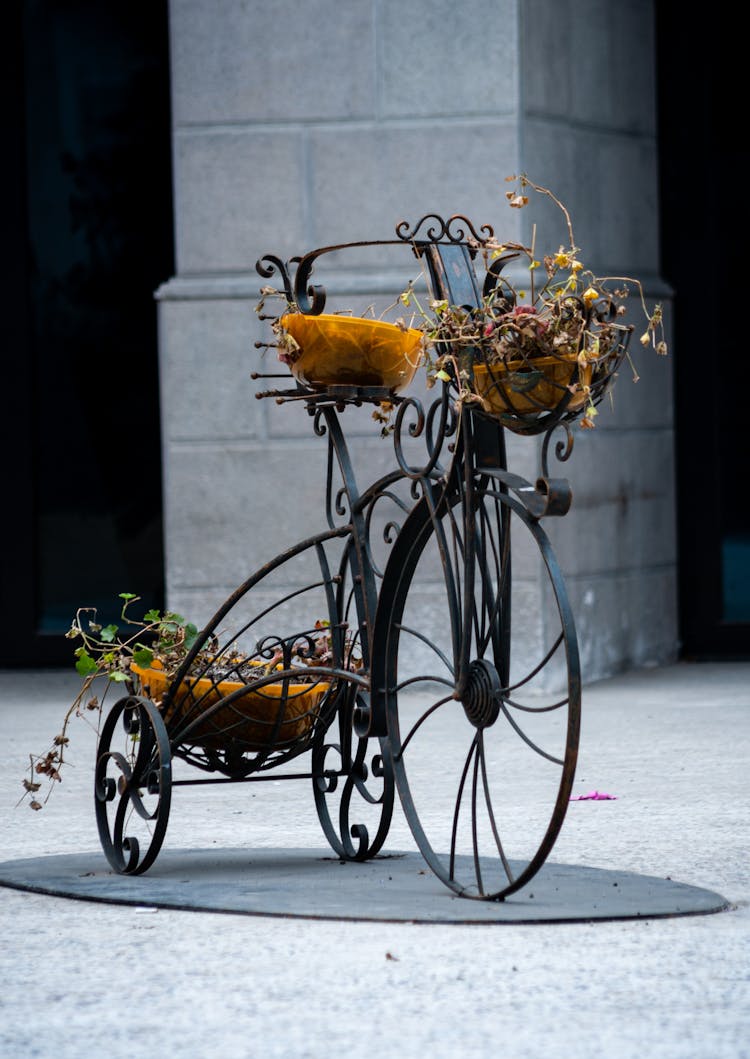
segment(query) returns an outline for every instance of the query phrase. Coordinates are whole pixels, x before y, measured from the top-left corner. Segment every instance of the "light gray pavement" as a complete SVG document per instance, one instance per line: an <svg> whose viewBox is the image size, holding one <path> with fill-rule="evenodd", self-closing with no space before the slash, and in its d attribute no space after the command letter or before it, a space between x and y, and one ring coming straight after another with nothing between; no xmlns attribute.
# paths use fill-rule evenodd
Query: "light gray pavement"
<svg viewBox="0 0 750 1059"><path fill-rule="evenodd" d="M118 1058L146 1052L166 1057L360 1057L499 1057L503 1059L743 1059L750 1056L750 879L748 806L750 791L750 663L686 664L628 674L586 687L576 794L599 788L618 800L573 802L550 861L640 873L717 891L730 901L731 910L704 916L563 924L411 924L258 917L97 904L0 887L0 1058L78 1059L92 1052ZM0 861L100 850L90 795L94 737L78 721L72 766L42 812L16 807L28 754L45 749L77 684L74 673L0 671ZM244 812L226 786L189 793L172 810L166 846L179 848L326 848L309 791L292 784L262 784L262 802ZM386 848L412 851L415 845L398 810Z"/></svg>

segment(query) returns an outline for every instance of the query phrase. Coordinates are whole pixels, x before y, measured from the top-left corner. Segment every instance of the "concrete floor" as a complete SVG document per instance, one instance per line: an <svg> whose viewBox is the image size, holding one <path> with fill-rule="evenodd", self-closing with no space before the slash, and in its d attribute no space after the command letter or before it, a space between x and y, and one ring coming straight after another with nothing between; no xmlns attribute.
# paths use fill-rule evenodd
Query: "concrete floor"
<svg viewBox="0 0 750 1059"><path fill-rule="evenodd" d="M76 1058L94 1051L115 1057L151 1050L166 1056L313 1057L354 1056L622 1059L739 1059L750 1056L750 878L748 817L750 725L750 664L687 664L633 673L586 687L576 793L599 789L616 794L616 800L575 802L549 860L567 867L646 876L723 895L728 911L678 917L569 922L379 922L184 911L143 904L118 905L50 896L0 886L0 973L0 1057ZM0 862L78 855L102 859L90 797L94 738L79 722L74 763L42 812L16 806L29 753L44 750L77 683L74 673L0 671ZM249 811L225 787L191 793L174 806L164 851L249 848L264 852L327 849L308 790L290 796L288 784L267 783ZM415 844L398 810L385 849L415 852Z"/></svg>

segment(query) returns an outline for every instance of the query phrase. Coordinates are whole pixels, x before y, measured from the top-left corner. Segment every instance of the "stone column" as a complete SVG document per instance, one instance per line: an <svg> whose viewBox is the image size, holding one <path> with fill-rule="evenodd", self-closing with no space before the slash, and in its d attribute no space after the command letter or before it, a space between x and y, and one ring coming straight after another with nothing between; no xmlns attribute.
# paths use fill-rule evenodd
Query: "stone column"
<svg viewBox="0 0 750 1059"><path fill-rule="evenodd" d="M302 408L256 400L252 371L276 369L253 345L267 336L253 313L260 284L254 261L268 252L285 259L318 246L392 236L398 220L462 213L509 239L529 238L526 218L504 205L505 176L522 170L556 191L573 212L579 244L597 273L634 274L645 281L649 295L664 295L659 281L652 3L644 0L555 4L553 17L543 0L396 0L310 1L171 0L171 9L176 275L158 291L168 605L202 622L241 580L287 545L323 527L321 496L326 453ZM587 680L627 666L672 659L676 645L674 512L670 364L639 355L640 383L633 387L625 371L615 390L614 412L603 408L596 431L577 434L569 472L576 490L573 511L553 532L579 620ZM333 306L358 312L394 299L415 269L402 253L335 255L321 274ZM368 415L347 419L353 449L373 475L389 466L393 454ZM517 437L510 446L515 470L534 475L537 444Z"/></svg>

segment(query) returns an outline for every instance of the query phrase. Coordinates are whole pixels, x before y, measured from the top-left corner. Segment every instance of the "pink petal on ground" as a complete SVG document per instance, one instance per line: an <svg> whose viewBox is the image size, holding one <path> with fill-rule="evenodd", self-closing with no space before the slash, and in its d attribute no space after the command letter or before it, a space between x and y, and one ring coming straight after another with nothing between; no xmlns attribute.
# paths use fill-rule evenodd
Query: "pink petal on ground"
<svg viewBox="0 0 750 1059"><path fill-rule="evenodd" d="M597 791L593 791L589 793L571 798L570 801L581 800L617 800L617 796Z"/></svg>

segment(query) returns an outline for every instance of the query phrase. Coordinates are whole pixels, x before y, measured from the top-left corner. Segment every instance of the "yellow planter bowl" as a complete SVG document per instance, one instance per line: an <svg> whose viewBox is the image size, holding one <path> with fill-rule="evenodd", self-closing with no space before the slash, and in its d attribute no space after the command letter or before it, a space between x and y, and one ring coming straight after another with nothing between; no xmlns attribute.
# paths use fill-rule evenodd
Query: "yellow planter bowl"
<svg viewBox="0 0 750 1059"><path fill-rule="evenodd" d="M295 339L300 348L298 359L291 366L292 374L301 382L312 387L343 385L363 387L383 387L398 393L410 384L421 361L422 332L415 329L404 330L391 323L361 318L324 314L313 316L290 312L280 319L281 327Z"/></svg>
<svg viewBox="0 0 750 1059"><path fill-rule="evenodd" d="M221 750L234 740L241 741L241 749L254 750L289 747L309 733L318 715L321 701L331 686L330 681L320 681L314 684L289 682L285 688L281 682L268 684L259 689L250 688L244 683L227 680L217 683L208 678L186 679L180 685L174 695L170 715L167 719L171 729L176 721L200 719L198 723L185 737L186 744ZM159 668L144 669L132 663L131 669L138 675L144 694L157 703L166 695L170 678ZM239 688L246 688L246 692L204 718L203 713ZM284 714L275 739L273 735L280 710Z"/></svg>
<svg viewBox="0 0 750 1059"><path fill-rule="evenodd" d="M577 358L542 357L528 361L519 360L497 365L474 364L474 388L476 393L484 399L488 412L519 414L537 413L556 408L563 398L572 379L577 365ZM581 391L571 395L566 411L576 411L583 407L587 396ZM579 368L578 386L590 386L593 370L592 363ZM537 383L531 381L540 373Z"/></svg>

